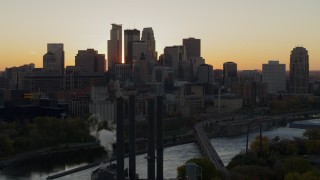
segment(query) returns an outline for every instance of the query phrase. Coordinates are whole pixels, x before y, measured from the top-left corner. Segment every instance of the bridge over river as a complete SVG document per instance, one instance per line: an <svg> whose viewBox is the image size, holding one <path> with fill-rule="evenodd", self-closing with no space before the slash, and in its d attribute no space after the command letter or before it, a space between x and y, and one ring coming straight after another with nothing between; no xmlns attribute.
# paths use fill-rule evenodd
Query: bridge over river
<svg viewBox="0 0 320 180"><path fill-rule="evenodd" d="M207 132L213 136L215 132L217 136L234 135L238 135L242 133L249 133L249 128L251 127L253 128L258 125L261 132L261 124L267 124L267 126L276 126L285 124L289 122L295 121L308 118L314 118L319 116L320 111L307 111L309 112L295 113L291 113L273 116L266 116L247 118L241 118L237 119L233 117L225 118L213 119L200 122L195 126L195 138L201 151L215 166L219 170L223 173L226 179L230 179L230 174L217 153L210 142Z"/></svg>
<svg viewBox="0 0 320 180"><path fill-rule="evenodd" d="M217 153L211 144L208 137L205 132L203 128L203 127L206 122L199 122L195 127L196 135L196 139L198 142L199 147L202 152L215 166L215 167L223 173L226 179L229 179L229 173L227 169L224 165Z"/></svg>

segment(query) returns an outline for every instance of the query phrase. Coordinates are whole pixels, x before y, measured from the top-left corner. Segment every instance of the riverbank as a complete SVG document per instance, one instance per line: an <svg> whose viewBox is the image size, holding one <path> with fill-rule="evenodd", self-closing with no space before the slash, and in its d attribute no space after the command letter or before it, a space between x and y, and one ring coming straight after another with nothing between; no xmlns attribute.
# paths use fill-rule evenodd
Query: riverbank
<svg viewBox="0 0 320 180"><path fill-rule="evenodd" d="M164 174L166 179L172 178L176 178L176 168L185 163L189 159L193 157L201 157L202 155L200 151L195 143L190 143L182 145L169 147L164 149ZM229 137L215 138L210 140L224 164L227 165L234 156L238 154L241 150L245 149L246 139L246 135L244 134L239 136L233 137ZM286 138L291 139L294 137L301 137L304 131L300 129L284 128L277 128L270 131L264 131L263 135L273 139L276 135L282 138ZM147 178L147 164L146 153L141 155L137 155L136 159L137 161L137 172L140 178ZM74 179L81 180L85 180L90 179L91 172L96 168L94 167L86 170L80 171L76 173L70 174L59 178L65 180ZM251 132L249 138L249 142L252 142L258 134L258 132Z"/></svg>
<svg viewBox="0 0 320 180"><path fill-rule="evenodd" d="M33 159L38 158L49 156L50 156L61 153L74 152L91 149L95 149L100 150L102 149L98 142L93 142L91 143L84 143L66 144L58 145L60 146L51 147L39 150L21 154L4 158L0 160L0 170L4 168L9 166L13 166L18 163L20 163L24 161L29 161Z"/></svg>
<svg viewBox="0 0 320 180"><path fill-rule="evenodd" d="M182 145L169 147L164 149L164 175L166 179L172 178L176 178L176 168L185 163L189 159L193 157L201 157L202 155L200 151L195 143L190 143L188 144L184 144ZM210 140L224 164L227 165L232 158L241 151L245 149L246 140L246 136L245 134L233 137L227 137L215 138ZM28 163L28 166L31 166L30 169L32 173L24 175L14 176L10 176L7 174L0 172L0 179L33 179L37 180L40 179L44 179L51 175L70 170L87 164L80 163L70 166L64 166L61 168L48 171L39 173L41 172L34 171L34 167ZM273 130L263 132L263 136L266 136L270 138L277 136L281 138L288 138L299 137L303 135L303 130L299 129L285 128L278 128ZM91 172L97 167L93 167L88 169L67 175L59 178L59 179L64 180L76 179L77 180L85 180L90 179ZM136 155L137 167L137 172L140 178L147 178L147 163L146 154ZM258 134L258 132L251 132L249 138L250 143ZM14 173L21 170L13 169ZM128 163L127 158L124 163ZM44 165L48 163L43 162Z"/></svg>
<svg viewBox="0 0 320 180"><path fill-rule="evenodd" d="M172 138L167 138L167 140L164 147L168 148L173 147L173 149L179 148L181 148L176 146L184 144L188 145L189 146L191 144L185 144L187 143L195 142L194 141L193 137L190 136L191 132L189 132L183 135L178 135L173 138L173 136L168 136ZM190 158L194 156L198 156L201 154L182 154L182 149L180 149L175 152L172 152L173 154L170 158L178 162L169 162L172 163L180 163L180 165L184 163L186 159L182 159L181 162L176 160L176 156L180 155L180 154L186 158ZM58 170L54 170L52 169L45 172L47 173L43 173L41 174L46 174L46 176L51 175L56 172L67 171L71 169L73 169L80 166L86 165L85 161L81 161L83 162L78 163L78 165L75 164L75 165L67 167L68 165L64 165L66 166L66 168ZM174 170L177 166L172 165L168 166L172 168L170 169L172 170L168 169L167 172L176 171ZM103 159L103 156L102 156L96 161L99 162ZM237 150L241 149L246 146L236 147ZM33 169L32 173L38 174ZM146 141L144 138L143 142L146 143ZM77 173L73 173L76 174L82 174L79 172ZM40 179L46 178L42 176ZM244 135L244 133L243 132L240 136ZM43 159L44 162L47 159ZM0 178L1 176L1 171L0 173ZM31 178L34 179L38 179L36 178ZM251 138L251 134L250 132L250 136ZM220 155L218 151L219 157ZM222 161L224 161L223 159L222 157ZM7 176L3 176L1 177L5 177ZM144 162L144 161L145 160L141 161ZM250 131L251 132L254 130ZM232 143L235 144L237 143ZM15 176L18 177L20 176ZM167 176L170 177L172 176Z"/></svg>

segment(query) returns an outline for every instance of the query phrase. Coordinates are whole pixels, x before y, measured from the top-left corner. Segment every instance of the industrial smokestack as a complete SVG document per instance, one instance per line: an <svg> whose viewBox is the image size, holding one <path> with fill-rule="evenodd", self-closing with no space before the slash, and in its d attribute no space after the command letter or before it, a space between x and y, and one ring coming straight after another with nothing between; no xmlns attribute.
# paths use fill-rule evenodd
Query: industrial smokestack
<svg viewBox="0 0 320 180"><path fill-rule="evenodd" d="M117 150L117 180L124 180L124 99L122 98L117 98L117 120L117 133L116 131L117 138L117 142L116 146Z"/></svg>
<svg viewBox="0 0 320 180"><path fill-rule="evenodd" d="M157 96L157 130L156 128L157 136L157 180L163 180L163 97L161 96Z"/></svg>
<svg viewBox="0 0 320 180"><path fill-rule="evenodd" d="M136 166L135 147L136 132L135 113L135 97L134 95L130 95L129 98L128 108L129 122L129 174L130 180L135 180L136 176Z"/></svg>
<svg viewBox="0 0 320 180"><path fill-rule="evenodd" d="M155 100L152 98L151 97L148 101L148 180L155 180Z"/></svg>

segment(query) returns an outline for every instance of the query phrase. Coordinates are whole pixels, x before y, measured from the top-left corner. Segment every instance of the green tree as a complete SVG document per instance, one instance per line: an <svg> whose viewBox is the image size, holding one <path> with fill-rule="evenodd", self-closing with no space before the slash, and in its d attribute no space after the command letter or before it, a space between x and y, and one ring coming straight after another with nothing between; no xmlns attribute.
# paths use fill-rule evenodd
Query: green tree
<svg viewBox="0 0 320 180"><path fill-rule="evenodd" d="M300 174L296 172L291 172L289 173L285 176L285 180L305 180L303 176L303 175Z"/></svg>
<svg viewBox="0 0 320 180"><path fill-rule="evenodd" d="M292 155L293 154L297 155L299 150L299 149L296 144L297 143L291 142L293 143L289 143L287 146L287 154Z"/></svg>
<svg viewBox="0 0 320 180"><path fill-rule="evenodd" d="M269 167L265 167L257 165L247 165L243 166L237 166L232 169L231 170L231 179L276 179L276 175Z"/></svg>
<svg viewBox="0 0 320 180"><path fill-rule="evenodd" d="M306 180L319 180L320 178L320 171L318 170L312 170L310 171L309 171L303 174L303 179Z"/></svg>
<svg viewBox="0 0 320 180"><path fill-rule="evenodd" d="M194 163L201 167L202 171L202 179L210 180L213 179L221 179L223 176L221 172L216 169L213 163L209 160L205 158L191 158L193 159L189 159L186 163ZM177 167L177 173L178 178L185 179L186 172L186 168L185 165L184 165Z"/></svg>
<svg viewBox="0 0 320 180"><path fill-rule="evenodd" d="M319 180L320 178L320 171L318 170L311 170L309 171L305 172L307 173L300 174L296 172L291 172L287 174L286 173L285 180Z"/></svg>
<svg viewBox="0 0 320 180"><path fill-rule="evenodd" d="M258 159L259 158L255 155L257 154L249 153L247 154L239 154L232 158L232 160L227 166L228 169L231 169L237 166L242 165L249 165L256 164Z"/></svg>
<svg viewBox="0 0 320 180"><path fill-rule="evenodd" d="M306 145L306 147L308 154L319 154L320 152L320 140L307 140Z"/></svg>
<svg viewBox="0 0 320 180"><path fill-rule="evenodd" d="M320 128L317 128L313 129L307 129L303 134L303 136L307 137L309 140L320 140Z"/></svg>
<svg viewBox="0 0 320 180"><path fill-rule="evenodd" d="M7 136L0 135L0 157L2 157L10 154L14 152L13 144L14 142Z"/></svg>
<svg viewBox="0 0 320 180"><path fill-rule="evenodd" d="M22 124L16 123L6 123L0 122L0 157L16 154L30 151L43 148L55 146L62 144L71 143L81 143L93 141L93 137L89 136L88 122L87 120L78 118L70 118L63 120L55 118L49 117L38 117L34 119L33 123L26 123Z"/></svg>
<svg viewBox="0 0 320 180"><path fill-rule="evenodd" d="M282 167L285 173L286 174L290 172L304 173L312 169L311 165L310 165L309 161L308 161L301 157L292 157L285 159L282 165Z"/></svg>
<svg viewBox="0 0 320 180"><path fill-rule="evenodd" d="M250 144L250 150L255 153L259 153L260 151L260 136L257 136L254 141ZM262 154L266 154L264 155L268 154L269 150L269 144L270 146L269 140L268 138L263 136L262 139Z"/></svg>

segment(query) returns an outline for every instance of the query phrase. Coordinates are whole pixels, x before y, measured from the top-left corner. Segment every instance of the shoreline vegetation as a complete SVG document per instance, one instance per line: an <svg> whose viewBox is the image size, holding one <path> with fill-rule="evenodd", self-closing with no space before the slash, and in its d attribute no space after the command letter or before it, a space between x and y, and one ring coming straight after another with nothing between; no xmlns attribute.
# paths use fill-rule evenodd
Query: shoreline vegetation
<svg viewBox="0 0 320 180"><path fill-rule="evenodd" d="M33 123L22 123L16 122L10 123L0 122L0 169L12 165L17 164L21 161L25 161L40 157L45 158L46 155L52 155L69 151L72 152L81 151L89 149L94 149L98 151L103 149L95 138L89 135L89 122L88 118L68 118L64 120L55 118L44 117L34 118ZM165 121L164 126L165 133L164 134L164 146L167 147L194 142L192 131L189 130L186 126L185 120L181 118L172 119L172 118ZM145 150L147 141L145 132L147 127L145 122L137 122L137 150L141 151ZM99 127L100 130L106 127ZM169 122L175 122L172 124Z"/></svg>
<svg viewBox="0 0 320 180"><path fill-rule="evenodd" d="M17 160L26 158L29 159L33 157L42 156L46 154L54 154L55 152L59 153L61 151L73 151L91 148L99 149L102 148L99 144L89 133L87 128L88 124L88 119L72 118L64 120L54 118L42 117L40 118L36 118L33 123L20 124L18 123L6 123L0 122L0 143L1 147L0 152L0 169L6 164L5 161ZM164 143L165 147L169 147L188 143L195 142L192 129L187 129L180 119L180 122L175 122L176 126L180 126L178 131L174 131L173 128L165 133ZM144 136L143 132L146 127L146 123L139 122L137 133L141 136ZM141 138L137 141L141 141L143 145L147 142L145 138ZM198 122L195 118L191 118L192 124ZM210 139L216 137L209 134L209 135ZM61 128L60 132L53 129ZM243 132L234 135L234 136L244 134ZM26 149L28 151L21 150L20 148ZM281 127L284 125L279 125L277 127ZM15 141L9 138L13 137ZM40 149L34 147L36 146L40 147ZM274 128L273 126L266 129ZM58 144L59 141L63 144ZM46 145L52 145L49 147Z"/></svg>
<svg viewBox="0 0 320 180"><path fill-rule="evenodd" d="M295 179L299 180L310 179L320 179L320 127L315 129L307 129L303 135L306 138L294 138L293 140L281 139L278 137L271 139L264 137L260 140L259 136L251 143L249 151L247 154L241 153L235 156L227 166L231 174L231 179L283 179L288 180Z"/></svg>
<svg viewBox="0 0 320 180"><path fill-rule="evenodd" d="M307 129L304 133L302 138L295 138L291 140L285 139L280 139L277 135L273 140L263 136L261 139L258 135L251 144L248 153L241 152L235 156L227 166L230 173L230 179L263 179L286 180L313 180L320 179L320 128L316 128L314 129ZM185 164L189 163L195 163L207 172L208 171L212 173L203 174L203 178L205 175L207 179L223 179L222 172L216 169L216 168L207 158L191 158L183 165L179 166L177 169L177 174L180 179L185 179L186 173L186 169Z"/></svg>

